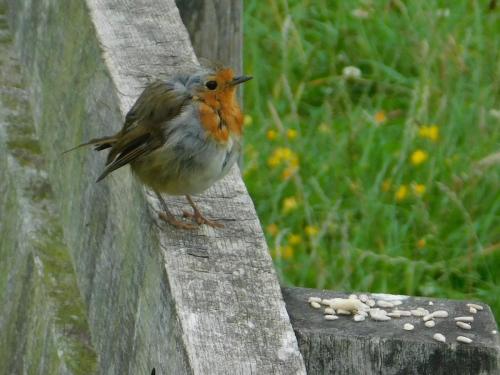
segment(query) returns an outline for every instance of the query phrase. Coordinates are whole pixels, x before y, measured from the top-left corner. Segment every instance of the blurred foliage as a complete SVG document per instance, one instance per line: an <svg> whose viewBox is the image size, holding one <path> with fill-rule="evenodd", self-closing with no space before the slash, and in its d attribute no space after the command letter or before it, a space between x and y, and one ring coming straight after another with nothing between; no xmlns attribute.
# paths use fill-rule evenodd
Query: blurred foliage
<svg viewBox="0 0 500 375"><path fill-rule="evenodd" d="M500 319L500 149L500 42L500 9L490 10L485 2L469 0L445 1L402 1L257 0L245 2L245 71L256 78L245 87L246 131L244 176L264 227L271 253L284 284L341 290L400 293L414 295L484 300L491 305Z"/></svg>

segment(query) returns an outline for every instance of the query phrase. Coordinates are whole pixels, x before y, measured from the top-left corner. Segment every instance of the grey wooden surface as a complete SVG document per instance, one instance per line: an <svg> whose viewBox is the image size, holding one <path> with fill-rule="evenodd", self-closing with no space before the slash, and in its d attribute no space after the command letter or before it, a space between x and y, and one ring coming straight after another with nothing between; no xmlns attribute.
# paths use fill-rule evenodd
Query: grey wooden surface
<svg viewBox="0 0 500 375"><path fill-rule="evenodd" d="M489 307L481 303L486 309L475 314L472 330L468 331L457 327L453 317L471 315L466 305L467 301L445 300L403 296L403 304L398 308L407 310L422 307L430 311L445 310L449 312L449 318L435 318L436 326L431 328L425 327L421 318L413 317L395 318L389 321L375 321L368 319L361 322L354 322L351 316L339 316L338 320L326 321L323 316L323 309L313 309L307 302L309 297L316 296L323 298L347 298L348 294L330 291L300 288L284 288L283 293L290 316L309 375L318 374L337 374L341 375L374 374L416 374L459 374L463 375L500 374L500 346L496 323ZM473 343L467 344L455 342L458 334L473 338ZM432 338L435 333L442 333L447 339L446 343L437 342ZM403 331L403 323L412 323L416 328L412 331ZM387 295L380 299L394 297ZM428 305L430 300L434 305Z"/></svg>
<svg viewBox="0 0 500 375"><path fill-rule="evenodd" d="M242 60L243 30L242 16L243 14L243 0L176 0L182 20L188 30L196 55L210 60L217 61L227 64L235 68L237 72L242 72L243 65Z"/></svg>
<svg viewBox="0 0 500 375"><path fill-rule="evenodd" d="M158 201L134 179L125 167L99 184L94 181L105 163L105 155L82 149L61 157L61 151L88 139L118 131L125 115L148 80L195 68L197 60L173 0L67 0L63 5L58 1L9 0L12 24L30 86L36 131L44 157L48 160L47 171L63 224L63 239L73 260L79 288L87 310L92 343L99 357L99 374L149 374L154 367L157 374L305 374L305 368L284 304L275 272L253 204L236 167L226 178L200 197L195 198L203 212L225 224L224 230L202 227L194 231L178 230L158 221ZM166 198L177 215L188 206L183 198Z"/></svg>

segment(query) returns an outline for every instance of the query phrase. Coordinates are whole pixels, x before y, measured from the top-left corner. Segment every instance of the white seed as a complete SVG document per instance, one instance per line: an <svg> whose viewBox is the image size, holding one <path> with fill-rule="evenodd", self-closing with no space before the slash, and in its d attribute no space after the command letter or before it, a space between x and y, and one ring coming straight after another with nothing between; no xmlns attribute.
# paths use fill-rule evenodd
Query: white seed
<svg viewBox="0 0 500 375"><path fill-rule="evenodd" d="M444 310L436 310L438 311L434 311L431 315L435 318L445 318L449 316L448 312Z"/></svg>
<svg viewBox="0 0 500 375"><path fill-rule="evenodd" d="M343 309L338 309L336 310L338 315L351 315L351 311Z"/></svg>
<svg viewBox="0 0 500 375"><path fill-rule="evenodd" d="M459 336L455 339L459 342L466 343L471 343L472 341L473 340L469 338L464 336Z"/></svg>
<svg viewBox="0 0 500 375"><path fill-rule="evenodd" d="M359 300L355 299L335 298L333 298L330 302L329 306L337 310L340 309L345 310L351 312L355 312L361 310L367 310L368 308L366 305Z"/></svg>
<svg viewBox="0 0 500 375"><path fill-rule="evenodd" d="M353 299L357 300L358 298L358 296L354 294L350 294L352 295L349 295L348 299Z"/></svg>
<svg viewBox="0 0 500 375"><path fill-rule="evenodd" d="M457 321L456 324L459 327L464 329L469 330L471 329L471 325L467 323L461 321Z"/></svg>
<svg viewBox="0 0 500 375"><path fill-rule="evenodd" d="M322 304L326 306L330 306L332 303L333 299L322 299L321 301L321 305Z"/></svg>
<svg viewBox="0 0 500 375"><path fill-rule="evenodd" d="M392 301L393 306L398 306L402 304L403 302L400 300L394 300L396 301Z"/></svg>
<svg viewBox="0 0 500 375"><path fill-rule="evenodd" d="M358 311L356 315L361 315L365 317L368 316L368 312L366 311Z"/></svg>
<svg viewBox="0 0 500 375"><path fill-rule="evenodd" d="M429 314L423 317L423 321L426 322L432 319L434 318L432 317L434 317L432 313L430 314Z"/></svg>
<svg viewBox="0 0 500 375"><path fill-rule="evenodd" d="M401 316L399 312L396 312L395 311L387 313L387 317L388 316L395 318L400 318Z"/></svg>
<svg viewBox="0 0 500 375"><path fill-rule="evenodd" d="M421 309L417 309L413 310L410 310L413 316L422 317L429 314L429 312L425 310Z"/></svg>
<svg viewBox="0 0 500 375"><path fill-rule="evenodd" d="M385 310L377 309L371 309L370 312L370 316L373 320L380 321L384 321L391 320L391 317L388 316L386 311Z"/></svg>
<svg viewBox="0 0 500 375"><path fill-rule="evenodd" d="M321 306L318 302L314 301L313 301L311 302L310 303L311 307L316 308L316 309L321 308Z"/></svg>
<svg viewBox="0 0 500 375"><path fill-rule="evenodd" d="M493 334L497 334L498 333L497 330L492 330L491 333Z"/></svg>
<svg viewBox="0 0 500 375"><path fill-rule="evenodd" d="M369 299L367 295L366 294L362 294L359 296L359 300L363 302L364 303L366 303L368 300Z"/></svg>
<svg viewBox="0 0 500 375"><path fill-rule="evenodd" d="M385 308L393 308L394 306L394 304L390 302L382 300L379 300L375 303L379 306Z"/></svg>
<svg viewBox="0 0 500 375"><path fill-rule="evenodd" d="M431 320L427 321L424 324L426 327L431 328L435 326L435 321Z"/></svg>
<svg viewBox="0 0 500 375"><path fill-rule="evenodd" d="M476 304L472 303L468 303L467 306L470 307L477 309L475 310L481 310L479 311L483 310L483 306Z"/></svg>
<svg viewBox="0 0 500 375"><path fill-rule="evenodd" d="M478 310L476 308L472 307L469 308L470 313L475 314L476 314Z"/></svg>
<svg viewBox="0 0 500 375"><path fill-rule="evenodd" d="M437 333L433 335L433 337L436 341L443 342L443 343L447 341L446 340L445 336L440 333Z"/></svg>
<svg viewBox="0 0 500 375"><path fill-rule="evenodd" d="M363 321L365 320L365 316L364 315L356 314L353 319L354 319L354 321L358 322Z"/></svg>
<svg viewBox="0 0 500 375"><path fill-rule="evenodd" d="M410 331L414 329L414 325L409 323L405 323L403 327L404 330Z"/></svg>
<svg viewBox="0 0 500 375"><path fill-rule="evenodd" d="M463 316L459 317L455 317L454 320L457 321L472 322L474 321L474 317L470 316Z"/></svg>
<svg viewBox="0 0 500 375"><path fill-rule="evenodd" d="M375 300L371 299L369 299L366 304L371 307L375 306L376 303Z"/></svg>
<svg viewBox="0 0 500 375"><path fill-rule="evenodd" d="M400 310L396 309L391 312L396 313L397 313L401 316L410 316L413 314L409 311L405 310Z"/></svg>
<svg viewBox="0 0 500 375"><path fill-rule="evenodd" d="M329 307L328 307L324 309L324 314L327 315L335 315L335 310L333 308Z"/></svg>
<svg viewBox="0 0 500 375"><path fill-rule="evenodd" d="M338 316L334 315L325 315L324 318L326 320L335 320L339 318Z"/></svg>
<svg viewBox="0 0 500 375"><path fill-rule="evenodd" d="M322 300L321 298L317 297L309 297L308 301L309 303L314 302L320 303Z"/></svg>
<svg viewBox="0 0 500 375"><path fill-rule="evenodd" d="M435 304L431 301L430 301L427 303L431 306Z"/></svg>

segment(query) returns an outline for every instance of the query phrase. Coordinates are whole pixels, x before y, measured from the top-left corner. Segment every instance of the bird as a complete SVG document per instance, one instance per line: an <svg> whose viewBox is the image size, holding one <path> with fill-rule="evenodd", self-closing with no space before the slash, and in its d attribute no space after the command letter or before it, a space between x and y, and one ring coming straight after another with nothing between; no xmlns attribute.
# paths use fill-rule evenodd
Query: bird
<svg viewBox="0 0 500 375"><path fill-rule="evenodd" d="M254 78L246 75L235 76L233 69L219 64L211 67L200 67L191 74L180 73L164 80L156 80L147 85L127 114L121 130L113 135L89 140L68 151L84 146L91 145L96 151L109 150L104 169L96 181L101 181L112 172L126 165L130 165L132 172L141 182L153 190L158 198L162 208L158 217L177 228L193 229L200 225L206 225L220 229L223 224L207 218L203 215L190 196L200 194L226 175L239 158L242 152L243 114L236 95L237 86ZM183 217L192 219L197 225L176 218L169 209L161 193L172 195L184 195L193 209L193 213L184 211Z"/></svg>

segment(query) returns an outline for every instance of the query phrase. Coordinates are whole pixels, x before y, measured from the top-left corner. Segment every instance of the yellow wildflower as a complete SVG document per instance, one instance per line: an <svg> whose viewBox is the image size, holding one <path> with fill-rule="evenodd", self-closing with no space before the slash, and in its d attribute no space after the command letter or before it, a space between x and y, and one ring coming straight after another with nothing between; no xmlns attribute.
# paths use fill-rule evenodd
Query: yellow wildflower
<svg viewBox="0 0 500 375"><path fill-rule="evenodd" d="M305 232L308 236L312 237L316 236L319 232L319 230L317 226L311 225L309 225L305 227Z"/></svg>
<svg viewBox="0 0 500 375"><path fill-rule="evenodd" d="M287 213L294 210L298 207L298 203L295 197L288 197L283 200L283 210L286 214Z"/></svg>
<svg viewBox="0 0 500 375"><path fill-rule="evenodd" d="M382 111L379 111L374 114L374 120L377 125L380 125L386 122L387 120L387 116L385 111L381 110Z"/></svg>
<svg viewBox="0 0 500 375"><path fill-rule="evenodd" d="M415 151L414 151L411 156L411 163L416 166L417 166L425 162L428 158L428 153L425 151L419 149Z"/></svg>
<svg viewBox="0 0 500 375"><path fill-rule="evenodd" d="M426 240L423 238L418 240L416 246L417 244L417 248L421 249L425 247L426 245Z"/></svg>
<svg viewBox="0 0 500 375"><path fill-rule="evenodd" d="M424 125L420 127L418 131L418 135L422 138L426 138L434 142L436 142L439 138L439 130L438 126L434 125Z"/></svg>
<svg viewBox="0 0 500 375"><path fill-rule="evenodd" d="M400 202L407 198L408 192L408 188L407 186L403 184L402 186L401 184L395 193L395 197L396 201Z"/></svg>
<svg viewBox="0 0 500 375"><path fill-rule="evenodd" d="M288 238L288 243L293 246L296 245L300 244L302 242L302 238L300 235L291 233Z"/></svg>
<svg viewBox="0 0 500 375"><path fill-rule="evenodd" d="M288 129L287 132L287 138L291 140L295 139L296 138L298 134L297 130L293 129Z"/></svg>
<svg viewBox="0 0 500 375"><path fill-rule="evenodd" d="M270 224L266 227L267 234L274 236L279 232L279 230L278 226L274 223Z"/></svg>
<svg viewBox="0 0 500 375"><path fill-rule="evenodd" d="M297 172L297 168L293 166L286 167L283 171L281 176L283 180L287 180L291 177Z"/></svg>
<svg viewBox="0 0 500 375"><path fill-rule="evenodd" d="M267 163L269 167L274 168L278 166L280 164L281 160L281 159L277 157L277 156L273 154L268 160Z"/></svg>
<svg viewBox="0 0 500 375"><path fill-rule="evenodd" d="M426 190L426 186L424 184L420 184L416 183L412 185L413 191L415 195L419 197L423 195L424 194Z"/></svg>
<svg viewBox="0 0 500 375"><path fill-rule="evenodd" d="M272 130L268 130L266 134L267 139L271 141L275 140L278 136L278 134L276 130L270 129Z"/></svg>
<svg viewBox="0 0 500 375"><path fill-rule="evenodd" d="M252 116L248 115L245 115L244 118L244 124L245 126L249 126L253 123L253 119Z"/></svg>
<svg viewBox="0 0 500 375"><path fill-rule="evenodd" d="M284 259L288 259L294 256L294 250L292 246L287 246L289 245L285 246L281 249L282 256Z"/></svg>
<svg viewBox="0 0 500 375"><path fill-rule="evenodd" d="M382 184L381 188L383 192L388 192L391 188L391 180L389 179L387 179L383 181Z"/></svg>

